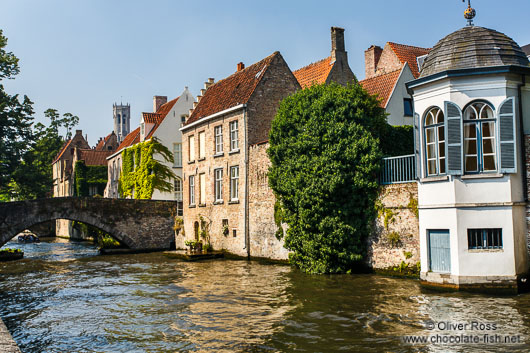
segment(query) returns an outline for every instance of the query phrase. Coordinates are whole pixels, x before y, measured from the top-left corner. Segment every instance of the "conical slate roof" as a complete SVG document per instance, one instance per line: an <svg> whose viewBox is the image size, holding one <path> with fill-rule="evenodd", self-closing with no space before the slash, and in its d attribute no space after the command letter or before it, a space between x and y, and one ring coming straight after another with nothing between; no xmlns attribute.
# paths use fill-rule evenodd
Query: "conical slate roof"
<svg viewBox="0 0 530 353"><path fill-rule="evenodd" d="M420 77L425 77L448 70L464 69L486 67L515 65L528 67L530 64L526 56L518 44L512 39L504 34L491 29L475 26L467 26L447 36L438 42L430 52L425 61L421 71Z"/></svg>

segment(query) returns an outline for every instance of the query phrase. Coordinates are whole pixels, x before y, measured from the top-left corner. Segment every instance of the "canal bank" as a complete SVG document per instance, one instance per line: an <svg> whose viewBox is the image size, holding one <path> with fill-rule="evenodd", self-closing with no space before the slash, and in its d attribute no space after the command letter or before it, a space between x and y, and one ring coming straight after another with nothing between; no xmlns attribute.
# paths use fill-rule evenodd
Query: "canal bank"
<svg viewBox="0 0 530 353"><path fill-rule="evenodd" d="M5 353L21 353L21 352L18 346L7 329L5 325L2 320L1 318L0 320L0 352Z"/></svg>

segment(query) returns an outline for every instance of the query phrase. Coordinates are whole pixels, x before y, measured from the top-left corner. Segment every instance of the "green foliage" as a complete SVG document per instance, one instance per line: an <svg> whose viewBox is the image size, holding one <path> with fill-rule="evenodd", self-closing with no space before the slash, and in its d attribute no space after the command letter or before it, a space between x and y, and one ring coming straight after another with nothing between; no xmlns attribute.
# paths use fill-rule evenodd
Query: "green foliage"
<svg viewBox="0 0 530 353"><path fill-rule="evenodd" d="M274 205L274 217L275 225L277 226L277 230L275 233L276 239L281 240L284 236L284 231L282 226L283 218L283 214L281 204L276 200L275 204Z"/></svg>
<svg viewBox="0 0 530 353"><path fill-rule="evenodd" d="M2 84L0 84L0 200L5 201L41 198L50 193L52 185L52 163L64 142L59 133L61 127L65 129L65 134L67 138L71 135L72 128L79 122L79 118L69 113L64 113L62 119L56 110L50 108L44 112L45 117L49 119L51 124L47 127L40 123L33 125L33 104L26 95L21 101L18 95L10 95L6 93ZM19 73L18 60L13 53L6 52L7 38L3 36L0 29L0 79L12 79Z"/></svg>
<svg viewBox="0 0 530 353"><path fill-rule="evenodd" d="M325 85L316 85L298 92L282 101L271 127L269 155L272 164L269 170L269 182L281 206L283 221L289 225L285 235L285 247L292 251L289 261L305 271L312 273L334 273L347 272L356 269L366 252L366 238L370 232L372 221L375 215L374 205L378 189L377 176L382 155L379 145L379 137L383 135L388 126L384 110L380 107L378 101L355 83L345 87L335 84Z"/></svg>
<svg viewBox="0 0 530 353"><path fill-rule="evenodd" d="M107 234L100 234L102 235L98 235L97 240L98 247L101 249L110 249L123 248L122 244L111 236Z"/></svg>
<svg viewBox="0 0 530 353"><path fill-rule="evenodd" d="M411 211L415 214L416 218L419 218L418 201L412 194L411 192L409 195L409 202L407 206Z"/></svg>
<svg viewBox="0 0 530 353"><path fill-rule="evenodd" d="M181 230L183 229L183 225L184 223L183 218L178 216L174 216L174 221L173 230L175 231L175 235L178 235Z"/></svg>
<svg viewBox="0 0 530 353"><path fill-rule="evenodd" d="M125 246L118 241L109 234L93 226L77 221L73 221L72 224L73 228L81 232L87 236L94 239L100 249L124 248Z"/></svg>
<svg viewBox="0 0 530 353"><path fill-rule="evenodd" d="M96 186L98 191L98 195L102 193L106 185L108 176L108 171L106 166L86 166L85 162L81 160L82 161L77 161L74 168L75 180L74 179L75 187L74 185L75 196L84 197L89 196L89 186Z"/></svg>
<svg viewBox="0 0 530 353"><path fill-rule="evenodd" d="M387 237L389 242L391 243L392 247L398 246L401 242L401 238L399 233L395 231L393 232L388 233Z"/></svg>
<svg viewBox="0 0 530 353"><path fill-rule="evenodd" d="M172 181L175 177L172 169L155 159L155 155L161 156L164 161L173 163L173 156L169 149L163 145L155 138L139 143L126 149L122 153L122 171L120 175L118 188L121 197L133 197L137 199L151 199L154 190L158 190L162 192L170 192L174 189Z"/></svg>
<svg viewBox="0 0 530 353"><path fill-rule="evenodd" d="M222 233L225 237L229 235L229 227L228 225L224 225L222 231Z"/></svg>
<svg viewBox="0 0 530 353"><path fill-rule="evenodd" d="M381 136L381 148L385 156L396 156L409 155L414 153L414 144L413 127L409 125L403 126L394 126L388 125L384 131L383 136Z"/></svg>
<svg viewBox="0 0 530 353"><path fill-rule="evenodd" d="M202 250L206 252L212 251L213 249L211 245L212 244L207 243L202 246Z"/></svg>
<svg viewBox="0 0 530 353"><path fill-rule="evenodd" d="M375 203L375 209L378 214L378 218L383 217L384 228L388 230L388 228L390 224L395 222L395 216L394 212L390 209L385 207L384 206L378 199Z"/></svg>
<svg viewBox="0 0 530 353"><path fill-rule="evenodd" d="M0 253L21 253L24 252L20 249L6 248L5 248L4 249L0 249Z"/></svg>
<svg viewBox="0 0 530 353"><path fill-rule="evenodd" d="M412 256L412 252L408 251L404 251L404 255L406 259L408 259L412 258L413 254Z"/></svg>

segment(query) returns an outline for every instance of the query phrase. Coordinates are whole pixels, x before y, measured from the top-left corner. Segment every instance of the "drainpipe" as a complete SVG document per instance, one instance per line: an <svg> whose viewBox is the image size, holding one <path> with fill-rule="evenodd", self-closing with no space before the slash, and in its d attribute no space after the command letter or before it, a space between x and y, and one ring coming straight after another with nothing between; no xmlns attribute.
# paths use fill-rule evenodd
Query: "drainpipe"
<svg viewBox="0 0 530 353"><path fill-rule="evenodd" d="M247 115L246 104L243 111L244 115L243 116L245 137L244 141L245 157L245 199L244 204L245 242L245 247L247 251L247 257L251 258L250 257L250 250L249 227L249 197L248 193L249 193L248 181L249 165L248 167L249 162L248 153L249 155L248 144L248 138Z"/></svg>
<svg viewBox="0 0 530 353"><path fill-rule="evenodd" d="M518 107L519 111L520 131L520 143L522 152L521 155L521 160L522 178L524 199L525 203L528 202L527 172L526 149L524 129L523 113L522 96L522 89L526 84L526 75L522 74L521 77L521 83L517 85L518 91Z"/></svg>

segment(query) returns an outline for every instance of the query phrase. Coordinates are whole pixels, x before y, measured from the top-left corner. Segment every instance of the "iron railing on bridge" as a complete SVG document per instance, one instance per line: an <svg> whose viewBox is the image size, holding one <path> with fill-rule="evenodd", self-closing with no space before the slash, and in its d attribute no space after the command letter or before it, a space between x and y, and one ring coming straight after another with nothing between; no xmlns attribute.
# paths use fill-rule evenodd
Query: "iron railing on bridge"
<svg viewBox="0 0 530 353"><path fill-rule="evenodd" d="M415 155L404 155L406 156L389 157L383 158L382 162L382 166L379 178L379 183L382 185L387 185L392 184L414 182L416 179L416 170Z"/></svg>

